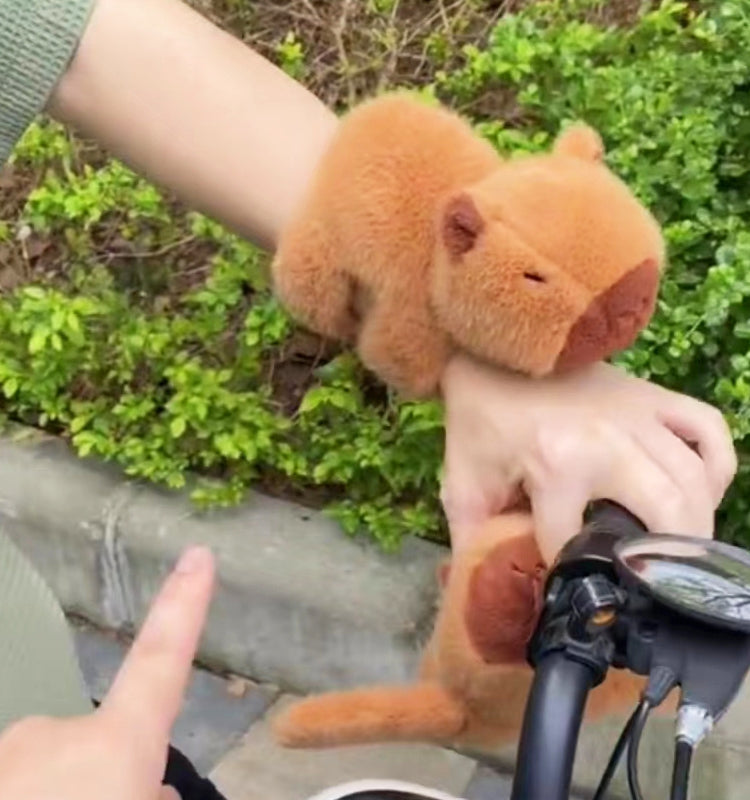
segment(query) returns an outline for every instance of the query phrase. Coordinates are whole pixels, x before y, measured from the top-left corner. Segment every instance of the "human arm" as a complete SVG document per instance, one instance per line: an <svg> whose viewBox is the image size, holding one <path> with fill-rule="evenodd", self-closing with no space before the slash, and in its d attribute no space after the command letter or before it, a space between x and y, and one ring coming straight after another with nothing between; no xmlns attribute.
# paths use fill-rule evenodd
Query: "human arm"
<svg viewBox="0 0 750 800"><path fill-rule="evenodd" d="M17 33L16 20L24 21L23 42L13 44L15 67L0 60L0 78L16 77L17 86L12 95L0 90L0 101L14 112L3 117L9 126L4 139L10 142L42 107L57 119L69 124L93 138L119 158L184 201L259 244L271 248L301 196L336 125L336 116L312 93L233 36L221 30L181 0L73 0L67 9L64 0L43 0L33 5L21 0L0 0L0 29L7 38ZM23 74L21 65L39 63L40 67Z"/></svg>
<svg viewBox="0 0 750 800"><path fill-rule="evenodd" d="M0 796L5 800L99 800L103 797L120 800L176 800L178 793L162 784L171 729L180 710L193 659L205 621L214 586L214 561L203 547L189 550L165 582L107 696L97 710L87 715L62 719L28 718L9 727L0 737Z"/></svg>
<svg viewBox="0 0 750 800"><path fill-rule="evenodd" d="M525 500L531 503L540 550L548 563L578 530L586 504L595 499L612 499L639 516L650 530L704 536L713 536L715 511L737 470L737 459L729 430L721 414L714 407L629 375L615 367L601 363L569 375L536 381L487 368L461 356L453 360L444 375L443 390L446 406L446 450L442 494L454 548L465 546L478 526L489 517Z"/></svg>
<svg viewBox="0 0 750 800"><path fill-rule="evenodd" d="M336 124L336 116L304 87L230 34L224 32L180 0L97 0L75 58L51 97L50 113L88 134L133 168L170 189L183 200L258 243L271 247L299 199Z"/></svg>

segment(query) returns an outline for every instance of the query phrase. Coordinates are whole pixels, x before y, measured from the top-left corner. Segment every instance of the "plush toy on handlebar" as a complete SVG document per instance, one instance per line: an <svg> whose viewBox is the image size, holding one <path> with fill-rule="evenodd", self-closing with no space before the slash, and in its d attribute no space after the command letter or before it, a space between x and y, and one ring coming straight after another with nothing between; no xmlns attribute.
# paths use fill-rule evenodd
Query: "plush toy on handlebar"
<svg viewBox="0 0 750 800"><path fill-rule="evenodd" d="M446 109L396 93L368 101L345 117L318 169L298 213L280 239L272 271L276 294L296 319L320 335L355 345L365 366L402 394L419 397L437 394L444 366L453 352L462 351L491 364L535 376L544 376L601 360L630 345L653 313L664 257L664 242L656 220L604 163L604 148L596 131L580 124L561 131L550 152L504 159L462 119Z"/></svg>
<svg viewBox="0 0 750 800"><path fill-rule="evenodd" d="M526 662L526 647L538 620L547 571L536 546L530 514L520 512L501 515L488 522L477 535L471 547L442 570L443 598L433 632L424 652L418 682L407 686L384 686L319 695L295 703L274 720L276 738L287 747L316 748L389 741L418 741L439 743L481 753L494 753L500 746L517 741L533 674ZM638 701L645 679L621 670L611 670L603 683L590 694L586 715L589 721L630 710Z"/></svg>

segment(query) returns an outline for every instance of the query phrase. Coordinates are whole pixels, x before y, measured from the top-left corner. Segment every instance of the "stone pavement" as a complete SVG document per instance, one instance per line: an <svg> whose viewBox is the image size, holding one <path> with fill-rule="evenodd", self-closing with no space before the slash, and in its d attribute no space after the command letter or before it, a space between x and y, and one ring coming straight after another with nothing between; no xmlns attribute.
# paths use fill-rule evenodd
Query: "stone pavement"
<svg viewBox="0 0 750 800"><path fill-rule="evenodd" d="M306 800L327 787L360 779L388 779L420 784L466 800L510 800L511 780L462 755L437 747L415 744L380 745L317 751L288 751L276 746L269 733L269 718L293 699L271 686L255 684L241 679L228 679L199 668L194 670L183 712L174 730L173 743L191 759L202 774L210 776L229 800ZM725 736L722 723L697 756L691 782L695 799L736 800L747 798L748 748ZM115 636L86 626L75 625L75 636L84 674L93 697L100 700L124 657L125 647ZM669 791L664 778L670 772L672 724L667 718L658 725L654 719L645 734L640 756L642 780L649 797L668 797ZM587 785L596 784L619 731L620 723L613 721L606 726L583 731L578 749ZM734 736L738 731L750 741L750 717L738 702L724 718ZM626 797L622 775L611 796L620 800ZM732 770L727 774L715 768L714 764L727 762ZM716 753L721 751L724 761L718 762Z"/></svg>
<svg viewBox="0 0 750 800"><path fill-rule="evenodd" d="M359 779L391 779L416 783L470 800L507 800L510 795L510 782L462 755L436 747L421 745L378 745L316 752L283 750L275 745L269 733L269 721L273 714L293 699L270 686L259 686L243 680L220 677L202 669L195 669L183 712L175 728L172 742L190 758L202 774L208 774L229 800L304 800L330 786ZM87 626L75 625L75 637L84 675L93 697L98 700L105 693L123 658L126 646L115 637Z"/></svg>

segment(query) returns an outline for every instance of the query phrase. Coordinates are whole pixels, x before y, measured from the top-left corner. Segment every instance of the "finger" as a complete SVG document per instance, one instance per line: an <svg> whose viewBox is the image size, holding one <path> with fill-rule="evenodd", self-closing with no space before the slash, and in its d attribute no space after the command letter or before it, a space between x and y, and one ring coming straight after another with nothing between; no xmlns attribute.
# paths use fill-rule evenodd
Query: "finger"
<svg viewBox="0 0 750 800"><path fill-rule="evenodd" d="M651 533L666 533L699 536L711 536L712 523L707 520L711 516L710 505L701 507L700 498L690 498L688 494L633 436L623 428L613 430L609 448L609 469L603 468L593 476L596 499L610 499L620 504L641 520Z"/></svg>
<svg viewBox="0 0 750 800"><path fill-rule="evenodd" d="M163 785L160 790L159 799L157 800L182 800L181 795L172 786Z"/></svg>
<svg viewBox="0 0 750 800"><path fill-rule="evenodd" d="M706 465L699 454L669 429L658 424L650 423L633 425L631 435L647 455L668 475L670 479L680 490L684 504L695 524L695 533L711 538L713 531L715 505L713 492Z"/></svg>
<svg viewBox="0 0 750 800"><path fill-rule="evenodd" d="M697 534L696 521L684 492L665 471L639 444L621 424L616 425L602 419L597 419L575 431L551 433L540 438L537 457L528 465L527 483L541 552L548 563L568 540L580 530L586 504L592 500L609 499L622 505L642 520L649 530L676 533ZM705 534L704 520L699 520L700 530Z"/></svg>
<svg viewBox="0 0 750 800"><path fill-rule="evenodd" d="M472 539L474 533L489 517L501 511L510 499L512 494L510 485L503 477L502 470L498 467L492 471L491 493L487 491L475 468L464 464L455 457L451 460L446 459L441 483L440 498L448 524L454 552L464 548Z"/></svg>
<svg viewBox="0 0 750 800"><path fill-rule="evenodd" d="M204 548L192 548L187 551L163 585L147 616L139 633L100 709L101 713L113 717L121 731L131 733L139 740L161 748L168 740L172 727L181 707L193 660L204 625L213 589L214 564L211 552Z"/></svg>
<svg viewBox="0 0 750 800"><path fill-rule="evenodd" d="M711 485L715 507L719 504L736 475L738 463L736 452L730 429L723 415L714 407L685 396L672 394L665 408L659 412L659 419L678 436L689 443L695 445L706 466L707 474Z"/></svg>

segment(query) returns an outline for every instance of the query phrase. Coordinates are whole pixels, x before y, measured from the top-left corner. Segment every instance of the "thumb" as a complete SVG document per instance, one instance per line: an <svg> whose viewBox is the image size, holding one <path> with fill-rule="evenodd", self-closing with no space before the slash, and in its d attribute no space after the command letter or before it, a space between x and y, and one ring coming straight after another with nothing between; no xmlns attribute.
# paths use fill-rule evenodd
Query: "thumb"
<svg viewBox="0 0 750 800"><path fill-rule="evenodd" d="M108 694L100 706L99 713L111 717L121 730L133 736L134 740L158 750L165 749L172 727L181 708L194 657L205 621L213 589L214 563L210 551L205 548L191 548L185 552L174 570L165 582L150 609L145 621Z"/></svg>
<svg viewBox="0 0 750 800"><path fill-rule="evenodd" d="M538 548L546 565L551 566L566 543L579 533L582 527L584 514L589 500L588 493L584 491L580 482L555 482L548 485L538 486L530 492L530 498Z"/></svg>
<svg viewBox="0 0 750 800"><path fill-rule="evenodd" d="M158 800L182 800L181 796L176 789L171 786L163 785L160 790Z"/></svg>
<svg viewBox="0 0 750 800"><path fill-rule="evenodd" d="M471 541L475 532L479 528L491 517L503 511L509 504L513 496L510 486L499 480L492 486L492 492L487 492L471 474L454 472L448 474L441 487L441 500L449 528L452 546L454 551L465 548Z"/></svg>

